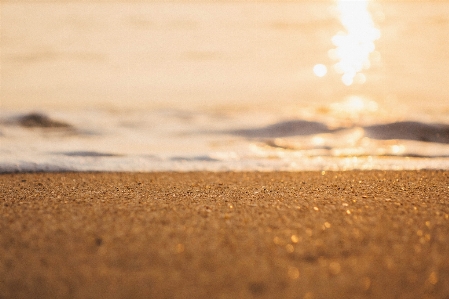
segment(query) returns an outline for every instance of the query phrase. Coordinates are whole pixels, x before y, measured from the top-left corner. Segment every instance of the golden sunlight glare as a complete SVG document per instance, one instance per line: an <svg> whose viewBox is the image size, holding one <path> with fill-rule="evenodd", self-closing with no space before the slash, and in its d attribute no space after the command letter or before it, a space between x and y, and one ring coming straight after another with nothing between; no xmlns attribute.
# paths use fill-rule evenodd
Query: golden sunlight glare
<svg viewBox="0 0 449 299"><path fill-rule="evenodd" d="M329 51L330 58L337 61L334 67L335 71L342 75L342 82L347 86L351 85L355 82L360 83L364 83L366 79L361 72L370 67L369 55L375 50L375 46L374 41L380 38L380 32L375 26L368 8L368 4L369 0L338 0L337 7L342 25L344 26L346 32L339 32L331 39L336 48Z"/></svg>
<svg viewBox="0 0 449 299"><path fill-rule="evenodd" d="M313 69L314 74L319 77L322 77L326 75L327 73L327 67L325 65L321 64L316 64Z"/></svg>
<svg viewBox="0 0 449 299"><path fill-rule="evenodd" d="M364 97L360 96L353 95L347 97L344 101L336 103L331 104L330 108L332 112L341 117L348 117L352 119L356 119L364 115L372 113L376 113L378 110L378 104L374 101Z"/></svg>

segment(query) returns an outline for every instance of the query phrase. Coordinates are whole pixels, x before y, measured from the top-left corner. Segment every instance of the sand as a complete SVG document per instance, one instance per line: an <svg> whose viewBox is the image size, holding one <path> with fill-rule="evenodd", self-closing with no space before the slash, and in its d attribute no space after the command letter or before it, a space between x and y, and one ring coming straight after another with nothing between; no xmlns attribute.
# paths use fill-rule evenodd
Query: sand
<svg viewBox="0 0 449 299"><path fill-rule="evenodd" d="M445 298L449 298L449 171L349 171L347 172L249 173L53 173L0 175L0 298Z"/></svg>

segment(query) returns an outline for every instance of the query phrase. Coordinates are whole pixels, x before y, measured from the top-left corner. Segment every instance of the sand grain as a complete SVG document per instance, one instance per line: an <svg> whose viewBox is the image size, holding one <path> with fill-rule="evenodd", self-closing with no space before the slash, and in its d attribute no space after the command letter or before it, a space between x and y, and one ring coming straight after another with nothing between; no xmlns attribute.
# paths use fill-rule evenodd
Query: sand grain
<svg viewBox="0 0 449 299"><path fill-rule="evenodd" d="M345 172L261 173L92 173L8 174L0 175L0 298L293 298L449 298L449 171L366 171Z"/></svg>

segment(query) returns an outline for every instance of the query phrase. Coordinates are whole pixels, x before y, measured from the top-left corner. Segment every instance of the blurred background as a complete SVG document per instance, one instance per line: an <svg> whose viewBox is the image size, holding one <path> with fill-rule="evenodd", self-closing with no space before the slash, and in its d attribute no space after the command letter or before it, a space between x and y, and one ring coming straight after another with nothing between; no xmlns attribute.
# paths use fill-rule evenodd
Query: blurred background
<svg viewBox="0 0 449 299"><path fill-rule="evenodd" d="M448 109L449 93L447 71L449 67L449 3L445 1L322 1L273 2L153 2L11 1L1 1L1 103L3 108L28 107L34 108L55 107L151 107L172 106L205 108L217 105L281 105L337 102L349 95L356 94L381 103L413 106L428 110Z"/></svg>
<svg viewBox="0 0 449 299"><path fill-rule="evenodd" d="M449 140L449 6L447 1L324 0L318 1L255 2L123 1L1 1L0 130L3 161L59 160L50 149L67 154L64 161L80 156L103 157L100 153L123 155L168 155L172 158L188 153L196 157L223 161L266 158L284 159L275 149L304 157L328 156L337 157L399 156L447 157ZM63 138L11 126L35 112L40 113L41 128L45 118L56 118L77 129ZM38 140L31 149L25 140ZM41 153L41 158L28 158L35 152Z"/></svg>

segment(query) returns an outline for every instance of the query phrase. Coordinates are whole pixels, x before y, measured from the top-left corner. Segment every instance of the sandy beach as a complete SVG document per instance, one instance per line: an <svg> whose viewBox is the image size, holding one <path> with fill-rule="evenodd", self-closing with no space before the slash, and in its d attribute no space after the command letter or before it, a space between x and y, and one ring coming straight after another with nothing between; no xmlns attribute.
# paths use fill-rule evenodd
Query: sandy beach
<svg viewBox="0 0 449 299"><path fill-rule="evenodd" d="M257 172L129 173L64 173L0 174L0 298L310 298L449 298L449 171L349 171L335 172L261 173Z"/></svg>

